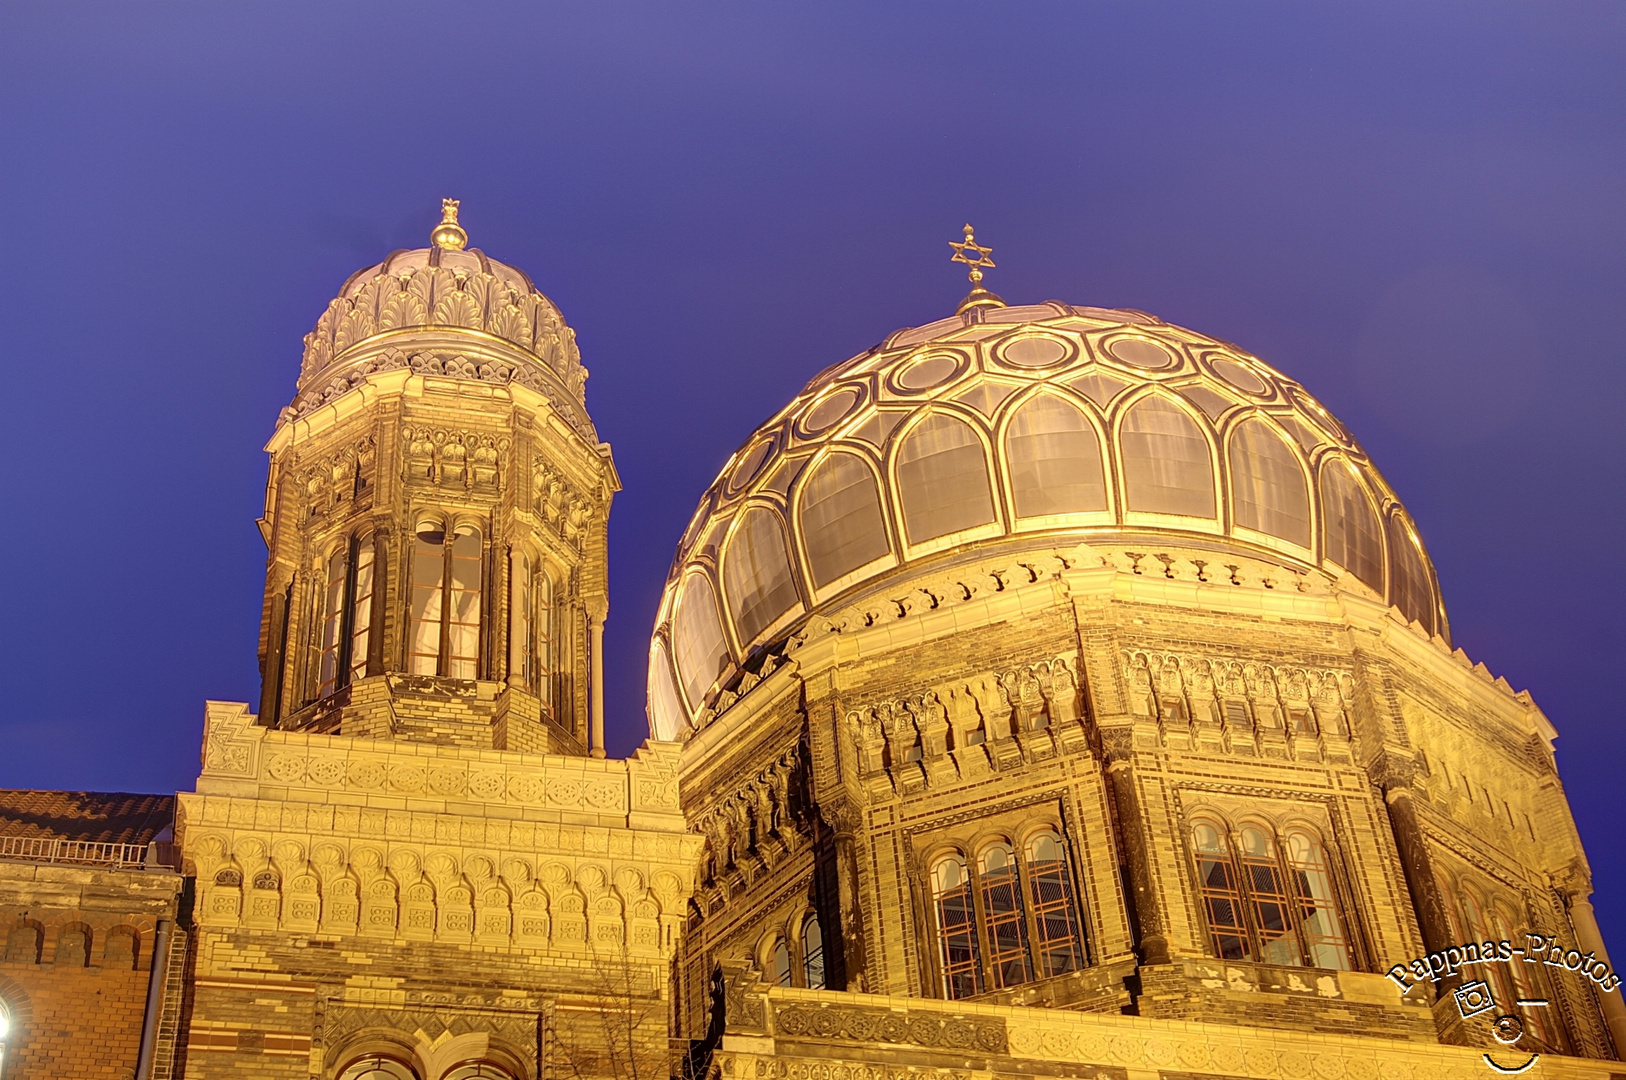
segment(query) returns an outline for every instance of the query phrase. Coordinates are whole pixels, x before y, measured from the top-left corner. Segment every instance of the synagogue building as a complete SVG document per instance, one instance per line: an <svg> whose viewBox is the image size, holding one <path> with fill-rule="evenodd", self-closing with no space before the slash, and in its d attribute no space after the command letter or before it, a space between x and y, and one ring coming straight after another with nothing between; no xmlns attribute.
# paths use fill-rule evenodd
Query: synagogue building
<svg viewBox="0 0 1626 1080"><path fill-rule="evenodd" d="M767 1080L1473 1080L1525 1073L1548 1080L1616 1080L1626 1072L1626 1008L1590 905L1591 875L1554 763L1555 728L1532 699L1456 648L1420 529L1354 436L1291 377L1240 347L1129 309L1005 301L982 284L990 253L970 231L953 247L973 286L957 308L817 373L726 462L677 542L643 672L604 670L608 524L619 475L591 420L575 332L525 273L474 249L450 199L427 248L392 253L348 279L305 339L296 392L268 441L260 700L207 703L195 790L172 794L0 791L0 1080ZM624 761L605 754L604 686L646 678L650 739Z"/></svg>

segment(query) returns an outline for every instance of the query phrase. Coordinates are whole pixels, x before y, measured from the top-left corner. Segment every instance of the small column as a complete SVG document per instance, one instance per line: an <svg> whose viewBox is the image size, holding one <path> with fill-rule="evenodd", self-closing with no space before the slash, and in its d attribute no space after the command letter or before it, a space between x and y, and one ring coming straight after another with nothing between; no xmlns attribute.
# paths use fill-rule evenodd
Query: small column
<svg viewBox="0 0 1626 1080"><path fill-rule="evenodd" d="M1439 952L1453 945L1451 925L1418 818L1411 788L1402 783L1395 783L1385 789L1385 799L1398 852L1426 951Z"/></svg>
<svg viewBox="0 0 1626 1080"><path fill-rule="evenodd" d="M1127 732L1121 740L1111 739L1103 732L1106 778L1112 794L1120 840L1128 866L1131 912L1140 961L1144 967L1171 963L1161 909L1155 891L1151 859L1130 756ZM1120 741L1125 745L1111 745Z"/></svg>
<svg viewBox="0 0 1626 1080"><path fill-rule="evenodd" d="M591 655L590 712L589 746L591 755L596 758L606 758L606 751L604 745L604 708L603 641L604 616L595 612L590 614Z"/></svg>
<svg viewBox="0 0 1626 1080"><path fill-rule="evenodd" d="M1570 921L1578 947L1613 968L1608 957L1589 897L1591 893L1590 880L1565 894ZM1618 1059L1626 1054L1626 1001L1622 997L1622 990L1618 988L1611 992L1599 992L1598 996Z"/></svg>

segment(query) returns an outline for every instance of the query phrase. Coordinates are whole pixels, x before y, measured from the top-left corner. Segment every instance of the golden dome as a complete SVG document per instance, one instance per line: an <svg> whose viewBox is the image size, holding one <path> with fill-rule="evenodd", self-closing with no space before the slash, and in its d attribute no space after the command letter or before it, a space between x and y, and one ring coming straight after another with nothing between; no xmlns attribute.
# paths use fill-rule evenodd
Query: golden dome
<svg viewBox="0 0 1626 1080"><path fill-rule="evenodd" d="M296 396L283 418L301 415L346 393L374 372L405 367L419 373L494 382L519 382L550 398L567 420L584 433L592 432L583 397L587 370L582 366L573 333L552 301L539 292L525 272L490 258L477 248L465 248L467 234L457 222L455 201L447 200L443 220L433 230L431 247L393 252L380 263L352 274L307 336Z"/></svg>
<svg viewBox="0 0 1626 1080"><path fill-rule="evenodd" d="M811 616L931 566L1001 546L1070 537L1072 543L1155 536L1175 538L1186 548L1233 552L1302 574L1321 571L1345 587L1390 603L1430 633L1447 633L1433 570L1409 516L1348 431L1298 384L1238 348L1139 312L1048 304L972 307L949 319L896 332L878 347L821 373L735 453L705 495L680 544L657 617L649 680L650 723L658 738L674 738L753 655L783 639Z"/></svg>

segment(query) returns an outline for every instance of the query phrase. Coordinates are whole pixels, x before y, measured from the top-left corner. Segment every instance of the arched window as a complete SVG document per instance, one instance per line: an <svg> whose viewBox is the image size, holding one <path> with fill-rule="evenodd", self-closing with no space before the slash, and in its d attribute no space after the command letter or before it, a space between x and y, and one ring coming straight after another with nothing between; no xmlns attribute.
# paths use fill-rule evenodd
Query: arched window
<svg viewBox="0 0 1626 1080"><path fill-rule="evenodd" d="M1032 971L1028 952L1026 926L1014 852L1008 844L997 843L987 846L979 855L979 879L981 904L984 916L993 989L1001 989L1032 981Z"/></svg>
<svg viewBox="0 0 1626 1080"><path fill-rule="evenodd" d="M791 572L784 531L777 514L772 510L759 506L747 509L742 515L723 558L723 582L742 648L798 603L798 596Z"/></svg>
<svg viewBox="0 0 1626 1080"><path fill-rule="evenodd" d="M1160 397L1147 397L1132 406L1122 420L1120 438L1127 510L1209 518L1215 517L1214 478L1208 443L1195 421L1184 411Z"/></svg>
<svg viewBox="0 0 1626 1080"><path fill-rule="evenodd" d="M1308 487L1297 453L1261 419L1251 419L1240 425L1231 435L1229 451L1230 479L1235 524L1306 547L1311 543L1310 509Z"/></svg>
<svg viewBox="0 0 1626 1080"><path fill-rule="evenodd" d="M341 664L341 650L344 642L342 625L345 605L345 588L347 577L347 552L341 548L329 557L325 569L322 608L319 673L317 697L325 697L337 688Z"/></svg>
<svg viewBox="0 0 1626 1080"><path fill-rule="evenodd" d="M1273 834L1256 826L1246 826L1240 832L1241 862L1245 887L1249 898L1258 956L1263 962L1286 966L1301 966L1301 957L1294 931L1286 878L1282 870Z"/></svg>
<svg viewBox="0 0 1626 1080"><path fill-rule="evenodd" d="M1382 535L1376 513L1352 467L1341 459L1328 462L1322 473L1321 494L1325 539L1325 556L1381 594L1383 587L1382 554Z"/></svg>
<svg viewBox="0 0 1626 1080"><path fill-rule="evenodd" d="M10 1036L11 1018L11 1013L4 999L0 999L0 1076L4 1076L7 1056L6 1051Z"/></svg>
<svg viewBox="0 0 1626 1080"><path fill-rule="evenodd" d="M1348 943L1338 915L1325 854L1319 838L1306 829L1290 829L1285 840L1288 867L1293 881L1296 906L1296 919L1303 938L1308 965L1317 968L1345 970L1349 967Z"/></svg>
<svg viewBox="0 0 1626 1080"><path fill-rule="evenodd" d="M888 554L890 550L874 474L856 454L836 452L827 457L804 482L799 495L800 525L814 586L824 586Z"/></svg>
<svg viewBox="0 0 1626 1080"><path fill-rule="evenodd" d="M782 937L778 937L770 954L770 976L774 985L785 986L792 986L792 965L789 947L787 941Z"/></svg>
<svg viewBox="0 0 1626 1080"><path fill-rule="evenodd" d="M443 1075L442 1080L513 1080L512 1074L507 1070L488 1062L476 1062L459 1065Z"/></svg>
<svg viewBox="0 0 1626 1080"><path fill-rule="evenodd" d="M951 999L965 998L981 992L982 974L970 880L964 860L957 855L941 857L933 866L931 878L939 944L939 959L947 997Z"/></svg>
<svg viewBox="0 0 1626 1080"><path fill-rule="evenodd" d="M474 525L461 524L449 535L441 524L432 521L420 524L415 534L412 563L412 585L409 603L409 668L413 674L438 675L473 680L479 676L483 556L481 534Z"/></svg>
<svg viewBox="0 0 1626 1080"><path fill-rule="evenodd" d="M1027 842L1025 853L1039 977L1045 978L1068 973L1084 966L1077 912L1065 849L1059 836L1049 830L1035 836Z"/></svg>
<svg viewBox="0 0 1626 1080"><path fill-rule="evenodd" d="M913 429L904 440L898 452L897 474L905 529L911 543L920 543L995 521L986 455L982 442L967 423L950 415L935 413Z"/></svg>
<svg viewBox="0 0 1626 1080"><path fill-rule="evenodd" d="M729 658L712 585L706 576L697 573L687 576L678 598L673 630L677 669L691 709L698 709L706 693L718 677Z"/></svg>
<svg viewBox="0 0 1626 1080"><path fill-rule="evenodd" d="M1193 844L1196 860L1197 878L1215 955L1223 959L1252 959L1247 930L1243 917L1239 877L1223 830L1213 822L1199 821L1193 827Z"/></svg>
<svg viewBox="0 0 1626 1080"><path fill-rule="evenodd" d="M514 555L510 605L510 670L521 686L535 694L546 704L551 702L552 654L551 650L552 584L547 571L528 553L521 551Z"/></svg>
<svg viewBox="0 0 1626 1080"><path fill-rule="evenodd" d="M350 1064L340 1075L340 1080L419 1080L418 1074L409 1066L396 1059L373 1055Z"/></svg>
<svg viewBox="0 0 1626 1080"><path fill-rule="evenodd" d="M1484 966L1502 977L1495 983L1498 1001L1513 1004L1520 1000L1541 999L1548 995L1539 988L1534 971L1539 973L1540 968L1517 962L1506 964L1493 964ZM1527 1031L1545 1046L1556 1049L1558 1045L1553 1024L1543 1008L1538 1006L1523 1010L1518 1014L1525 1023ZM1495 903L1489 911L1489 933L1478 935L1480 940L1515 941L1514 921L1501 903Z"/></svg>
<svg viewBox="0 0 1626 1080"><path fill-rule="evenodd" d="M811 989L826 989L825 964L822 930L816 913L808 913L803 922L801 932L802 963L805 985Z"/></svg>
<svg viewBox="0 0 1626 1080"><path fill-rule="evenodd" d="M353 566L350 588L350 596L348 674L351 682L366 676L371 638L372 607L375 582L375 552L371 539L358 539L352 544Z"/></svg>
<svg viewBox="0 0 1626 1080"><path fill-rule="evenodd" d="M647 705L653 730L659 739L672 740L686 726L688 715L679 698L665 644L658 640L651 647Z"/></svg>
<svg viewBox="0 0 1626 1080"><path fill-rule="evenodd" d="M1429 579L1414 537L1402 518L1397 515L1389 518L1389 532L1391 559L1390 603L1398 607L1408 620L1419 622L1431 635L1434 630L1434 607Z"/></svg>
<svg viewBox="0 0 1626 1080"><path fill-rule="evenodd" d="M1238 858L1234 857L1225 828L1214 821L1200 820L1192 824L1191 836L1199 886L1214 953L1225 959L1344 970L1349 968L1348 945L1337 910L1328 862L1318 836L1305 828L1289 829L1284 846L1268 826L1254 824L1243 827L1238 836Z"/></svg>
<svg viewBox="0 0 1626 1080"><path fill-rule="evenodd" d="M1022 518L1107 510L1108 502L1100 444L1093 426L1080 409L1053 394L1041 394L1020 407L1012 418L1006 436L1006 452L1016 516Z"/></svg>

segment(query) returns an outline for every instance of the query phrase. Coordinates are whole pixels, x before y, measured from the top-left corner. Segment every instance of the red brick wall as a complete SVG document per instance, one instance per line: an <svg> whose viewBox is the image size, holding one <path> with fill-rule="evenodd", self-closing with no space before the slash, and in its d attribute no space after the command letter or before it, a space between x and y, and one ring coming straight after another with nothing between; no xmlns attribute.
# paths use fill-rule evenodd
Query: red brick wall
<svg viewBox="0 0 1626 1080"><path fill-rule="evenodd" d="M7 959L4 940L0 940L0 993L12 1017L3 1080L125 1080L134 1075L147 990L153 927L126 919L104 920L74 912L51 913L34 910L30 922L41 922L44 931L39 963L26 959ZM106 948L113 926L135 926L141 933L135 962L115 948L110 956ZM81 958L68 934L74 930L89 930L90 952ZM0 921L0 928L7 936L20 925L15 914Z"/></svg>

